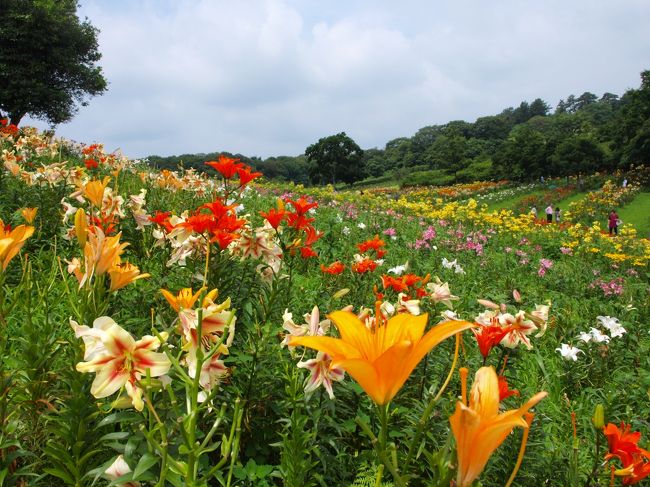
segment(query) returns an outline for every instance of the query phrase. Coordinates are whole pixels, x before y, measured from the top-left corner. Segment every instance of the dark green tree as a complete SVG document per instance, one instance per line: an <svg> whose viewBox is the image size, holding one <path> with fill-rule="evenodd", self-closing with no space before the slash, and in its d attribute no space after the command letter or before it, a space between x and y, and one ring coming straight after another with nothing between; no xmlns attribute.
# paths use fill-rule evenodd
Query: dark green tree
<svg viewBox="0 0 650 487"><path fill-rule="evenodd" d="M567 138L556 147L551 159L552 174L560 176L567 176L575 174L594 172L600 168L603 162L604 155L602 150L594 140L584 136L573 136Z"/></svg>
<svg viewBox="0 0 650 487"><path fill-rule="evenodd" d="M97 31L87 19L82 21L77 17L77 0L0 0L0 111L9 116L11 123L17 124L27 114L55 125L70 120L77 110L77 104L87 105L87 97L103 94L108 85L97 63L102 55L98 52Z"/></svg>
<svg viewBox="0 0 650 487"><path fill-rule="evenodd" d="M310 179L315 183L332 183L343 182L350 183L363 178L363 151L345 132L323 138L308 147L305 152L306 159L311 163L310 172Z"/></svg>

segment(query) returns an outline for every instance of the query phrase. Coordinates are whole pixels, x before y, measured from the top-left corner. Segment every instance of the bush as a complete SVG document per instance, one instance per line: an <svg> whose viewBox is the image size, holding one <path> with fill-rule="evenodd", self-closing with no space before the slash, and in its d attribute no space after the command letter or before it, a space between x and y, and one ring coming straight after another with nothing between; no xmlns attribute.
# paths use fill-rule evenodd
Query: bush
<svg viewBox="0 0 650 487"><path fill-rule="evenodd" d="M444 170L430 170L428 171L424 171L414 172L410 174L402 180L401 187L418 186L422 185L437 186L443 186L448 185L454 182L455 177L446 173Z"/></svg>

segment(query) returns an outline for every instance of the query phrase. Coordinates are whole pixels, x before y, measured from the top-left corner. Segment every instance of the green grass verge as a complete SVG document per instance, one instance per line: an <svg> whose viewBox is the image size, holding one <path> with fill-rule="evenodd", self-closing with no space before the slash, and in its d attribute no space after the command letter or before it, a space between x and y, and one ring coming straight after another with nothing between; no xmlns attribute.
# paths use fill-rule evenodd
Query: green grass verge
<svg viewBox="0 0 650 487"><path fill-rule="evenodd" d="M629 203L618 211L618 213L623 222L633 224L637 230L639 237L643 237L650 238L650 192L641 192Z"/></svg>

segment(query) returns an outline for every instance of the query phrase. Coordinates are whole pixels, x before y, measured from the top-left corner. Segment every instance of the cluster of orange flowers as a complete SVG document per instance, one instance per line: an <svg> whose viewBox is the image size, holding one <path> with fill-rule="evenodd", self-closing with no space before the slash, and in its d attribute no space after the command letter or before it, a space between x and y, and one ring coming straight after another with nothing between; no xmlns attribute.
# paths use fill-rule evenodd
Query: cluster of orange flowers
<svg viewBox="0 0 650 487"><path fill-rule="evenodd" d="M650 452L637 446L641 436L641 432L631 432L631 426L621 422L620 428L610 422L603 428L603 432L607 438L609 447L609 451L605 456L605 460L617 459L622 463L622 468L618 469L612 466L612 476L623 476L623 485L633 485L650 476Z"/></svg>
<svg viewBox="0 0 650 487"><path fill-rule="evenodd" d="M309 211L318 207L318 203L314 201L309 201L305 197L301 197L295 200L287 199L286 202L292 206L294 210L290 211L287 210L283 201L279 199L277 208L272 208L265 212L260 212L260 214L268 223L272 228L278 231L281 224L286 221L287 226L292 229L295 237L293 241L288 247L291 252L300 251L300 255L304 258L316 257L317 253L314 251L313 246L324 234L316 230L312 224L316 219L308 216Z"/></svg>

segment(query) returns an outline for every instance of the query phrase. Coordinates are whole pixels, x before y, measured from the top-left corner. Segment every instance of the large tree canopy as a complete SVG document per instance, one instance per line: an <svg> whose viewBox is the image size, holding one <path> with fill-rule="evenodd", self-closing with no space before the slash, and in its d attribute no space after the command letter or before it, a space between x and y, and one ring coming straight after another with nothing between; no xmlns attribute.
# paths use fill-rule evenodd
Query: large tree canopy
<svg viewBox="0 0 650 487"><path fill-rule="evenodd" d="M107 84L100 67L95 64L102 57L98 50L97 31L86 18L83 22L77 17L77 0L0 0L0 111L8 115L12 123L17 124L27 114L46 121L54 125L71 119L77 109L77 104L86 105L88 96L101 95L106 89Z"/></svg>
<svg viewBox="0 0 650 487"><path fill-rule="evenodd" d="M343 132L338 134L322 138L316 143L309 146L304 153L311 165L310 176L313 182L326 183L346 182L351 183L363 177L363 151L352 139Z"/></svg>

